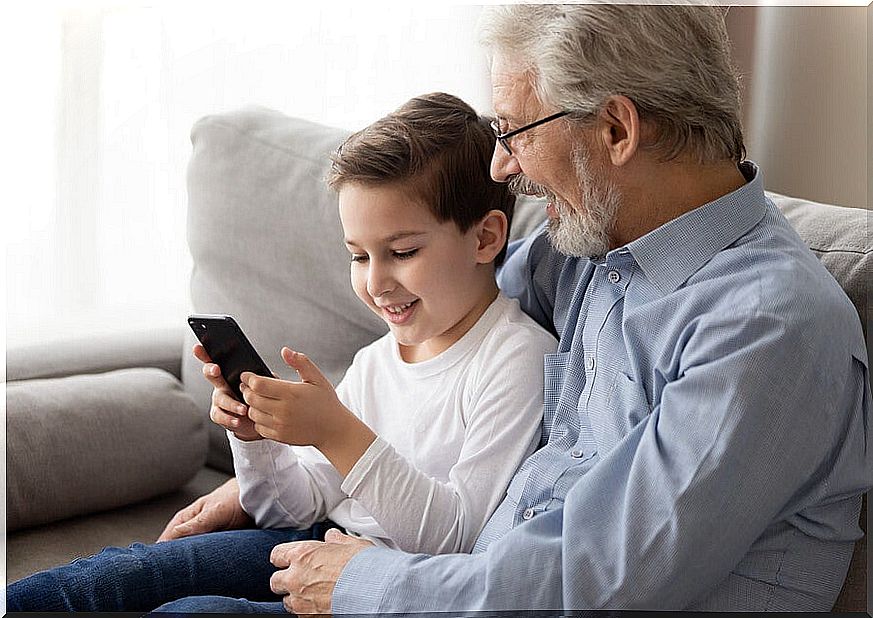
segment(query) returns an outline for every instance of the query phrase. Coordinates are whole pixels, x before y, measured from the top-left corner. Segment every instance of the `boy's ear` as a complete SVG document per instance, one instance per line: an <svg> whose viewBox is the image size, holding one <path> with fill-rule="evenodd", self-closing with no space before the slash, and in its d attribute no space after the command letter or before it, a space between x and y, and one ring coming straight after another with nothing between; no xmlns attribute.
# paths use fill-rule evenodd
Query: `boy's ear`
<svg viewBox="0 0 873 618"><path fill-rule="evenodd" d="M505 213L496 209L488 212L476 226L478 244L476 254L477 262L483 264L493 262L504 246L507 238L509 225Z"/></svg>

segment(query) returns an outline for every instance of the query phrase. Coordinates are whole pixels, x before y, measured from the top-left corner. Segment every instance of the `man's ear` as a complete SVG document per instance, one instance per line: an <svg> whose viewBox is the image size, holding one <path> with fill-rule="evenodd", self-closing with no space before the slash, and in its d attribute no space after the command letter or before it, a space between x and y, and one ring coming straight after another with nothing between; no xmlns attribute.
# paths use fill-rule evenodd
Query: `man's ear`
<svg viewBox="0 0 873 618"><path fill-rule="evenodd" d="M622 95L609 96L598 115L598 135L602 141L613 165L618 167L627 163L638 149L640 138L640 119L635 105L629 98Z"/></svg>
<svg viewBox="0 0 873 618"><path fill-rule="evenodd" d="M484 264L493 262L505 245L509 227L506 214L499 210L494 209L489 211L475 226L477 242L476 257L477 263Z"/></svg>

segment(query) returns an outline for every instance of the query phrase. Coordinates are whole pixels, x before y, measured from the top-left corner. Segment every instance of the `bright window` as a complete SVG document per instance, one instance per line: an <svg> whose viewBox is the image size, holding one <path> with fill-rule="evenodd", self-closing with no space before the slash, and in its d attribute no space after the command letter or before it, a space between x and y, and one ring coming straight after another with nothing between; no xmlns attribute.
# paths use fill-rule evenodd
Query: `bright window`
<svg viewBox="0 0 873 618"><path fill-rule="evenodd" d="M21 102L24 148L19 165L19 189L6 215L7 341L10 345L104 331L183 326L188 304L189 257L185 240L186 205L185 170L190 153L189 128L201 116L254 104L275 108L288 114L350 129L360 128L418 93L443 90L459 95L481 111L487 111L490 98L485 60L474 39L479 7L408 3L402 4L282 3L232 7L205 4L62 7L33 9L19 21L28 34L18 41L30 63Z"/></svg>

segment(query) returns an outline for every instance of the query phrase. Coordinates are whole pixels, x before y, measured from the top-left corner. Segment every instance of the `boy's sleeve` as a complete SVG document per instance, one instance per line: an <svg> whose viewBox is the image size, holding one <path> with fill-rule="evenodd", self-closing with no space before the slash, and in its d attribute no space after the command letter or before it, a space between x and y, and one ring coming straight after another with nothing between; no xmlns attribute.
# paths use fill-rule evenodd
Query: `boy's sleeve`
<svg viewBox="0 0 873 618"><path fill-rule="evenodd" d="M340 489L342 478L326 457L313 447L293 447L268 439L247 442L237 439L232 433L228 432L236 476L240 487L240 502L243 508L255 521L258 526L264 528L277 528L281 527L306 528L323 519L346 497ZM346 389L343 381L337 387L338 398L346 405Z"/></svg>
<svg viewBox="0 0 873 618"><path fill-rule="evenodd" d="M233 455L235 473L240 487L240 502L244 510L254 519L257 526L263 528L278 528L282 527L307 528L324 518L342 498L338 488L341 480L333 466L316 450L311 447L293 447L267 439L250 442L241 441L230 433L229 438Z"/></svg>

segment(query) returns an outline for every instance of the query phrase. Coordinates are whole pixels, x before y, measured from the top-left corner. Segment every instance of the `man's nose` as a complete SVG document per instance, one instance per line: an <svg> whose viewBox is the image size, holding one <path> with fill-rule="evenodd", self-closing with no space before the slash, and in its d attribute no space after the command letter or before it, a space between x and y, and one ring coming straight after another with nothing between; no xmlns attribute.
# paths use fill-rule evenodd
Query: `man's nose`
<svg viewBox="0 0 873 618"><path fill-rule="evenodd" d="M507 182L514 176L521 173L521 169L517 159L514 155L510 155L506 151L499 143L495 143L495 147L492 157L490 168L491 178L497 182Z"/></svg>

